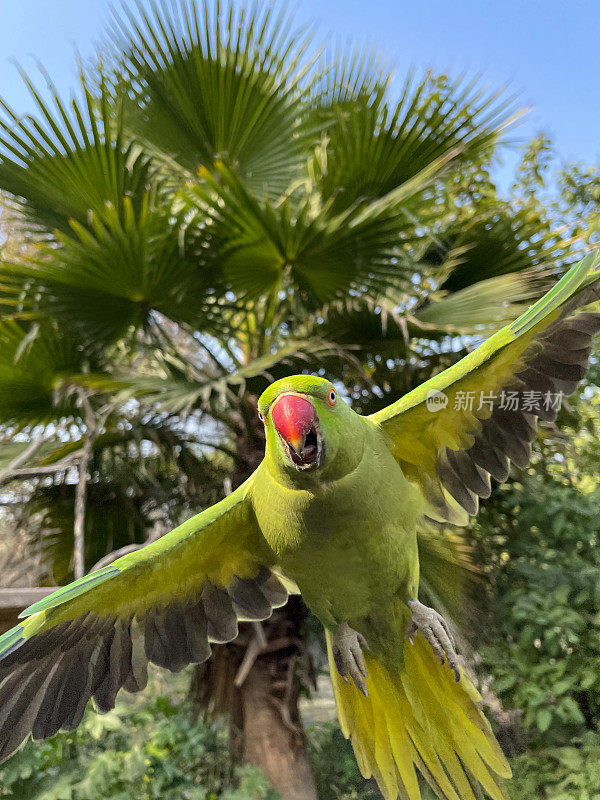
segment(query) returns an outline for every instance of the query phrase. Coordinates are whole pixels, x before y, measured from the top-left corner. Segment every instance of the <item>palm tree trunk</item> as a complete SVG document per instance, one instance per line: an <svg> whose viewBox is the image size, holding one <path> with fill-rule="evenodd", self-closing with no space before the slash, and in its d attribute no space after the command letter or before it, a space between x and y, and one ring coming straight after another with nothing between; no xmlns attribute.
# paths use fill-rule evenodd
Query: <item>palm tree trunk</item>
<svg viewBox="0 0 600 800"><path fill-rule="evenodd" d="M316 789L307 755L306 740L300 721L298 702L302 672L305 676L311 672L299 629L306 614L302 601L293 597L288 606L275 612L270 620L262 624L262 643L259 651L256 647L256 632L253 625L247 623L240 625L240 634L233 644L214 646L212 658L195 669L189 694L198 713L204 709L228 716L230 727L230 747L233 759L257 765L285 800L317 800Z"/></svg>
<svg viewBox="0 0 600 800"><path fill-rule="evenodd" d="M242 688L242 704L245 723L244 732L244 760L260 767L284 800L317 800L316 787L307 756L305 738L299 722L297 704L297 683L293 683L294 700L285 707L274 695L271 664L266 659L258 659L246 678Z"/></svg>

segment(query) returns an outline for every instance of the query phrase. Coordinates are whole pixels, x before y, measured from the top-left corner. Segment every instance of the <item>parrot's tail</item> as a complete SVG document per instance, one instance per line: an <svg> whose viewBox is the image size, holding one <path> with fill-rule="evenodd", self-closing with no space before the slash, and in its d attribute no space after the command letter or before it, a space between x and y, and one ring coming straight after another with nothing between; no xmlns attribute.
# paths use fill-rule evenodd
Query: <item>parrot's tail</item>
<svg viewBox="0 0 600 800"><path fill-rule="evenodd" d="M358 764L364 777L374 776L386 800L422 800L415 769L417 767L440 800L477 800L483 797L482 790L495 800L506 800L501 779L511 777L511 770L478 704L481 699L476 689L465 675L456 684L452 670L447 665L441 666L429 645L419 632L413 644L405 643L405 666L399 671L388 670L366 650L364 654L367 671L367 696L363 695L351 681L346 682L338 673L333 661L331 637L327 631L328 657L339 718L344 735L351 740Z"/></svg>

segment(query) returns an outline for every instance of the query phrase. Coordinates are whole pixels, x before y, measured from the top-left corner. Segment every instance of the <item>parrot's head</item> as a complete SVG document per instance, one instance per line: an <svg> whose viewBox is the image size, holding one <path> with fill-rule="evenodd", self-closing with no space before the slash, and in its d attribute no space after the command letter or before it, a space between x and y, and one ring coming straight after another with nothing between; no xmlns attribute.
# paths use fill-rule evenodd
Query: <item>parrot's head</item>
<svg viewBox="0 0 600 800"><path fill-rule="evenodd" d="M304 375L297 375L274 382L261 396L258 405L258 413L265 427L267 456L275 468L293 474L307 475L319 470L319 477L333 478L344 474L354 468L360 459L363 446L363 432L359 418L338 394L331 382L322 378Z"/></svg>

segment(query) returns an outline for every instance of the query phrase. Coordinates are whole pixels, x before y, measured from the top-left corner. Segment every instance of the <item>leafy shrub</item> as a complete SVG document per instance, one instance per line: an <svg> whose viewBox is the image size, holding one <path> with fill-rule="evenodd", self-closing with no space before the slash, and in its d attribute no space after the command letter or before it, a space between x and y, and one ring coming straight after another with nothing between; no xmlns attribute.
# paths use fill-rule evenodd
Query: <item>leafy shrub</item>
<svg viewBox="0 0 600 800"><path fill-rule="evenodd" d="M381 795L374 782L366 782L361 775L349 741L344 738L337 722L318 724L309 730L309 756L320 800L380 800Z"/></svg>
<svg viewBox="0 0 600 800"><path fill-rule="evenodd" d="M350 742L345 739L336 721L317 725L309 730L309 756L315 779L319 800L381 800L382 796L373 779L367 781L362 777L352 750ZM422 800L435 800L435 796L426 784L421 781Z"/></svg>
<svg viewBox="0 0 600 800"><path fill-rule="evenodd" d="M550 475L527 475L522 485L514 484L498 491L494 505L485 512L480 523L482 540L486 539L486 547L496 550L487 561L492 563L497 601L493 639L481 652L484 664L493 677L491 688L500 698L504 707L522 709L523 723L534 746L563 745L593 729L600 716L600 548L598 544L598 509L600 498L598 490L586 494Z"/></svg>
<svg viewBox="0 0 600 800"><path fill-rule="evenodd" d="M600 800L600 735L589 731L583 738L574 740L572 745L554 748L548 748L538 753L527 753L513 760L514 777L510 784L510 796L516 800Z"/></svg>
<svg viewBox="0 0 600 800"><path fill-rule="evenodd" d="M100 716L89 708L80 727L74 733L62 733L44 742L30 742L0 768L0 796L19 800L276 800L278 796L262 773L255 767L232 765L229 753L228 730L220 720L193 720L190 707L178 697L146 695L134 700L121 700L113 711Z"/></svg>

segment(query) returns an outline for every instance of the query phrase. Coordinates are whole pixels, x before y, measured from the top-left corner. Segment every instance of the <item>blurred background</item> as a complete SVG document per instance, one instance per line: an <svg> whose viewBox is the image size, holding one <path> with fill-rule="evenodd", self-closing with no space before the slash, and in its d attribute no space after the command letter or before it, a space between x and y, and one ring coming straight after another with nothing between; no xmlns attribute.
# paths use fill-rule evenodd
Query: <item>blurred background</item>
<svg viewBox="0 0 600 800"><path fill-rule="evenodd" d="M300 371L328 375L357 411L370 414L451 364L520 312L600 238L600 186L597 136L598 14L594 3L491 6L432 2L417 11L402 2L249 5L183 0L111 4L3 0L0 45L0 632L37 596L159 536L238 486L263 458L263 429L256 416L256 398L271 380ZM600 552L597 547L600 460L598 362L552 426L542 426L530 466L496 489L468 531L447 530L438 568L441 579L421 591L453 620L462 636L461 649L515 773L508 790L513 800L589 800L600 796ZM377 788L363 780L336 723L318 626L297 597L260 627L245 624L233 645L215 647L212 661L174 676L157 671L144 694L122 696L115 710L101 716L89 709L79 731L28 745L0 768L0 796L33 800L261 798L293 800L377 798Z"/></svg>

